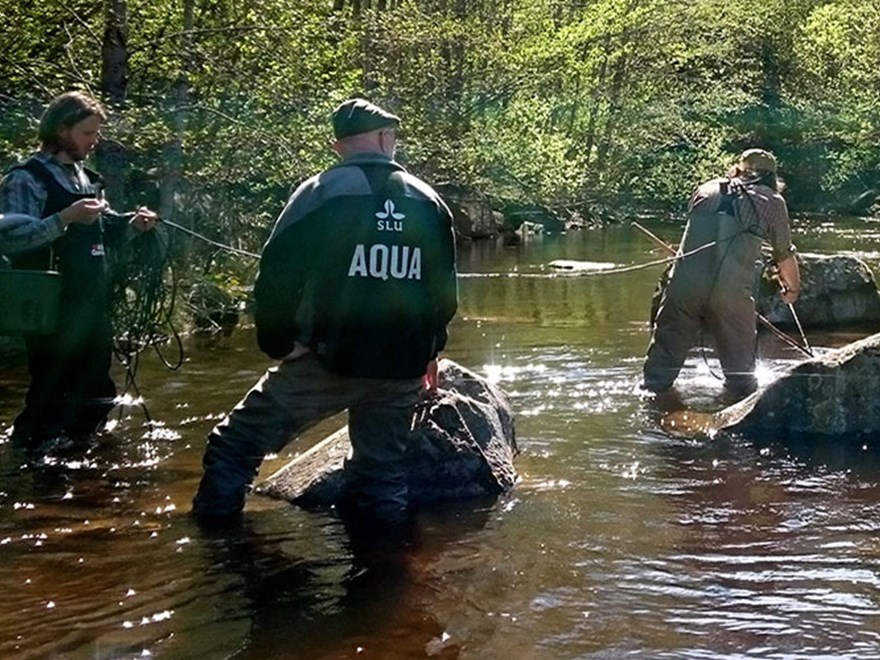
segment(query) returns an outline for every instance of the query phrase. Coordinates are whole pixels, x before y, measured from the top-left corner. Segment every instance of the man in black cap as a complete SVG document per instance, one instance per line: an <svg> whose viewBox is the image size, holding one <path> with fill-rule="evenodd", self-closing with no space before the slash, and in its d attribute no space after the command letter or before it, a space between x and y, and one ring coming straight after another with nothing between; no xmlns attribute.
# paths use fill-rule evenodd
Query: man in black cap
<svg viewBox="0 0 880 660"><path fill-rule="evenodd" d="M756 389L755 369L756 329L755 303L752 294L756 265L761 259L761 242L769 242L782 286L781 300L788 305L797 299L800 285L799 271L791 239L790 223L786 204L781 192L783 185L777 174L777 163L773 154L762 149L747 149L726 177L713 179L698 187L691 200L686 228L658 312L644 367L643 388L660 393L673 385L690 349L696 345L703 326L711 333L725 377L723 400L728 402L738 400Z"/></svg>
<svg viewBox="0 0 880 660"><path fill-rule="evenodd" d="M393 519L402 516L408 507L403 458L414 407L423 389L436 387L436 358L447 342L447 326L458 306L451 212L433 189L393 160L400 118L362 99L351 99L333 111L334 148L342 162L299 185L280 216L262 253L254 294L257 340L262 351L281 362L265 374L224 421L211 432L203 461L204 474L193 502L193 514L206 521L236 518L243 510L246 493L265 454L279 452L290 440L319 421L348 408L352 454L346 467L352 503Z"/></svg>

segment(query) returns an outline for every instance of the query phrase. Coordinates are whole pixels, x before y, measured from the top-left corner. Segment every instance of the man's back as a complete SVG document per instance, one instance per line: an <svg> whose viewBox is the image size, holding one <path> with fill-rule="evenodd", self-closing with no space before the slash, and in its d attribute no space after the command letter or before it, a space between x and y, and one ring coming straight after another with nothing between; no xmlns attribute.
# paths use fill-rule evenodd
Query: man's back
<svg viewBox="0 0 880 660"><path fill-rule="evenodd" d="M451 215L435 191L388 158L378 154L359 154L304 183L294 194L278 222L264 252L255 289L257 327L261 346L268 354L279 358L291 350L293 340L310 347L328 368L341 374L372 377L413 377L423 374L426 364L446 342L446 325L456 310L456 289Z"/></svg>

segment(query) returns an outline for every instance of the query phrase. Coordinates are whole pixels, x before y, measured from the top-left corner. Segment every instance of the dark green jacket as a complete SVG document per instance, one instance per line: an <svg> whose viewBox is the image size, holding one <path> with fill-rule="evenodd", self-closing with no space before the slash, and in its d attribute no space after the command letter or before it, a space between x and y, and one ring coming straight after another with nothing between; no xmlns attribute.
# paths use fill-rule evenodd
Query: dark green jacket
<svg viewBox="0 0 880 660"><path fill-rule="evenodd" d="M296 190L278 220L263 252L254 291L256 323L260 348L271 357L280 358L290 353L297 342L312 349L327 369L342 375L379 378L412 378L424 374L427 363L447 344L447 325L457 309L457 288L451 212L433 189L388 158L377 154L359 154L306 181Z"/></svg>

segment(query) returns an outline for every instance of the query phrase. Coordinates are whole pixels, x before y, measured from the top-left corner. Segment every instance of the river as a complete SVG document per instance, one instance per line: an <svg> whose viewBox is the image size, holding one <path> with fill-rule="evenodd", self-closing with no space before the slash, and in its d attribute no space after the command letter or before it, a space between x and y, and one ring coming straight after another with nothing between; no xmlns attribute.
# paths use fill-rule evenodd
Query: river
<svg viewBox="0 0 880 660"><path fill-rule="evenodd" d="M669 437L660 430L651 404L636 391L648 335L647 314L659 267L606 275L565 276L546 266L554 258L639 265L665 256L629 224L556 236L531 236L515 249L488 242L460 247L461 302L446 356L498 382L510 395L516 412L519 484L499 500L460 503L419 514L414 543L385 553L363 548L332 512L306 512L282 502L252 495L243 527L223 533L202 531L188 516L207 433L270 364L257 350L252 332L240 330L220 345L205 346L188 339L183 368L168 372L152 352L142 356L137 381L155 428L146 428L143 408L132 404L113 416L116 427L87 450L60 454L38 466L26 461L5 441L0 453L0 658L279 658L321 660L352 658L568 659L575 658L880 658L880 465L818 448L773 446L726 434L712 440ZM876 269L880 261L880 224L857 221L826 223L803 220L794 229L800 250L856 253ZM24 371L0 373L0 418L8 428L26 388ZM323 423L264 464L262 478L344 422L338 417ZM720 388L710 360L695 354L683 374L684 386L711 393ZM767 343L760 364L770 374L798 356ZM863 336L864 332L810 333L810 342L821 349ZM650 228L675 243L681 228L654 222Z"/></svg>

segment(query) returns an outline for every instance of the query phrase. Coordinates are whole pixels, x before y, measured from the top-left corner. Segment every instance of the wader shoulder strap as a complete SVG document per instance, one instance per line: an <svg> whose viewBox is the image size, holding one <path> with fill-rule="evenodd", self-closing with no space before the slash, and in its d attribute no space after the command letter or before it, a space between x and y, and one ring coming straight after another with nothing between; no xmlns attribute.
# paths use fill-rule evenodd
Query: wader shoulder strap
<svg viewBox="0 0 880 660"><path fill-rule="evenodd" d="M736 216L736 211L733 202L735 195L731 192L730 187L731 182L730 179L723 178L719 180L719 190L720 198L718 211L720 212L726 213L732 216Z"/></svg>
<svg viewBox="0 0 880 660"><path fill-rule="evenodd" d="M731 192L729 196L731 201L732 214L736 219L739 225L743 227L743 233L748 233L758 238L763 238L764 236L760 226L760 220L757 206L748 191L748 184L739 181L731 182ZM753 222L747 226L745 226L737 204L733 203L735 199L747 202L751 207L753 218Z"/></svg>

